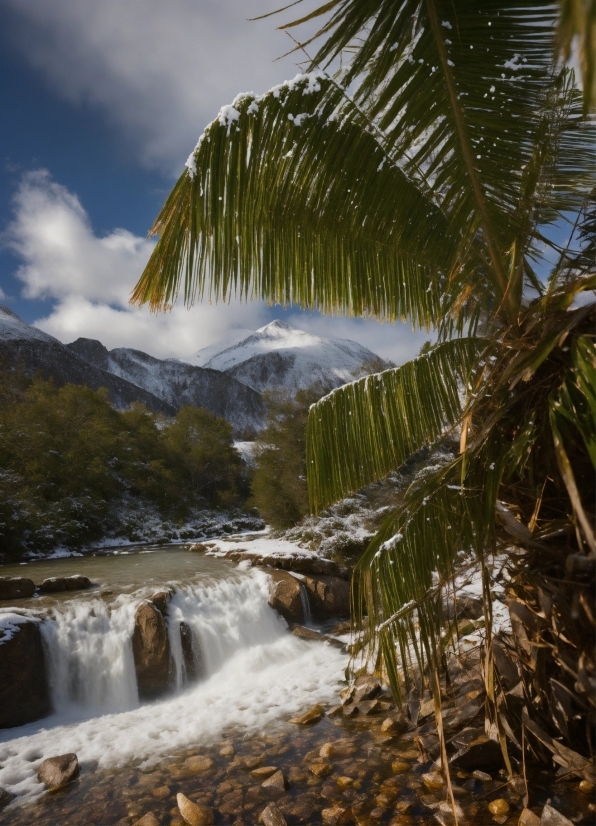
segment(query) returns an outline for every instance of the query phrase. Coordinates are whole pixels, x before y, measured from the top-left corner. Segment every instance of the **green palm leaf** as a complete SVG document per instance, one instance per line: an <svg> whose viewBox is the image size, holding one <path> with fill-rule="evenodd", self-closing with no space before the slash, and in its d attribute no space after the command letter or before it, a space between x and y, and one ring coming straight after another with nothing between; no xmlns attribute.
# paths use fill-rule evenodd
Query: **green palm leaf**
<svg viewBox="0 0 596 826"><path fill-rule="evenodd" d="M140 304L148 300L156 310L174 302L184 277L184 299L188 305L203 297L226 300L235 293L243 297L263 298L284 304L293 302L325 312L371 314L392 320L408 316L418 325L436 324L451 300L445 294L446 276L454 266L461 241L436 203L391 162L381 141L369 129L335 83L318 75L301 76L259 98L247 95L237 98L206 130L152 230L161 236L132 299Z"/></svg>
<svg viewBox="0 0 596 826"><path fill-rule="evenodd" d="M400 367L367 377L339 388L313 405L309 414L307 440L307 475L312 507L318 509L385 476L405 462L407 458L423 446L434 443L461 419L463 408L461 395L468 382L479 355L486 345L486 340L475 338L461 338L439 344L428 353Z"/></svg>

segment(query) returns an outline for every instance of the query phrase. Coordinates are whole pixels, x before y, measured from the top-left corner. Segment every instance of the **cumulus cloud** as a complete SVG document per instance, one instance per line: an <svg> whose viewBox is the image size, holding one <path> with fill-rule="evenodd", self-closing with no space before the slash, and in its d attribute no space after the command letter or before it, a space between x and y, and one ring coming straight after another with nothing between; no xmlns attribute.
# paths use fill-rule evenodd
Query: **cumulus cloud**
<svg viewBox="0 0 596 826"><path fill-rule="evenodd" d="M80 336L100 339L108 348L120 346L135 347L158 357L184 357L224 336L231 329L238 327L257 327L270 320L264 303L241 304L237 302L212 306L204 303L189 310L177 305L170 313L154 315L144 308L133 308L128 305L129 293L138 279L155 243L118 228L102 238L95 235L87 214L75 194L53 181L47 171L36 171L25 175L16 194L14 217L4 236L4 242L23 262L15 274L23 282L25 298L52 299L55 305L49 315L37 321L35 325L66 343Z"/></svg>
<svg viewBox="0 0 596 826"><path fill-rule="evenodd" d="M98 106L134 145L139 161L179 172L201 131L238 92L262 91L296 73L296 56L272 62L292 45L286 36L276 30L281 17L250 23L246 18L268 12L278 7L278 0L127 0L56 0L41 3L37 0L0 0L11 13L11 41L34 68L40 70L56 93L75 103L83 101Z"/></svg>

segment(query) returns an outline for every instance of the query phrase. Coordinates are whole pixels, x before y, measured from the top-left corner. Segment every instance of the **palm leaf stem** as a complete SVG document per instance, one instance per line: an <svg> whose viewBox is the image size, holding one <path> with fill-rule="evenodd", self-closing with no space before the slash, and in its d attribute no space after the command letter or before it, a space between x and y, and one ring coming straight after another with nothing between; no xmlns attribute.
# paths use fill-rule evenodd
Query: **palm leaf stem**
<svg viewBox="0 0 596 826"><path fill-rule="evenodd" d="M462 111L458 101L458 97L453 76L451 71L434 0L426 0L427 10L431 27L435 40L454 117L457 132L459 136L462 154L473 189L480 216L483 231L489 252L499 292L504 303L508 292L508 282L503 269L501 254L494 236L485 203L483 192L475 170L470 143ZM517 314L515 306L508 306L506 312L510 323L516 324Z"/></svg>

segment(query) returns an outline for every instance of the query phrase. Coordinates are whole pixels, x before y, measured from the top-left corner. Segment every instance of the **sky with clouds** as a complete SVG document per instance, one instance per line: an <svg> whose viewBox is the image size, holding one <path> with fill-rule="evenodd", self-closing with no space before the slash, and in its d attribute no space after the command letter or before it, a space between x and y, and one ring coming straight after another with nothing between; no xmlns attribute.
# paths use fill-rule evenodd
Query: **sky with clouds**
<svg viewBox="0 0 596 826"><path fill-rule="evenodd" d="M103 0L0 0L0 71L4 77L0 97L5 124L0 141L0 299L27 320L66 342L82 336L100 339L107 347L130 346L161 357L186 355L223 337L233 328L254 329L277 317L308 331L355 339L398 364L416 354L427 335L412 332L409 325L382 325L370 320L332 318L256 303L176 308L159 316L128 305L128 297L154 245L145 235L201 131L224 105L242 91L261 92L300 71L296 54L276 60L292 44L276 27L281 17L250 22L246 19L276 9L280 0Z"/></svg>

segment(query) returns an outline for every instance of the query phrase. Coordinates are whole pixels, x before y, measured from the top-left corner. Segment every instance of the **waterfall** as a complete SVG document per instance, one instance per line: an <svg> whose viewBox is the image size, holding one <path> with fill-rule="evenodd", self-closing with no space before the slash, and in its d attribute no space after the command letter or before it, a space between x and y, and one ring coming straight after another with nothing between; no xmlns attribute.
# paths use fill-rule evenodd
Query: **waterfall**
<svg viewBox="0 0 596 826"><path fill-rule="evenodd" d="M42 625L52 703L56 712L81 711L94 715L127 711L138 707L139 702L132 646L135 612L140 600L138 596L119 596L111 606L100 599L71 600L56 608ZM273 643L285 634L284 624L268 605L266 589L258 576L235 576L207 584L178 586L168 606L166 617L172 659L173 689L178 690L200 678L207 679L215 673L240 650Z"/></svg>
<svg viewBox="0 0 596 826"><path fill-rule="evenodd" d="M304 617L304 624L308 626L312 625L312 617L309 598L307 589L303 582L300 582L300 594Z"/></svg>

